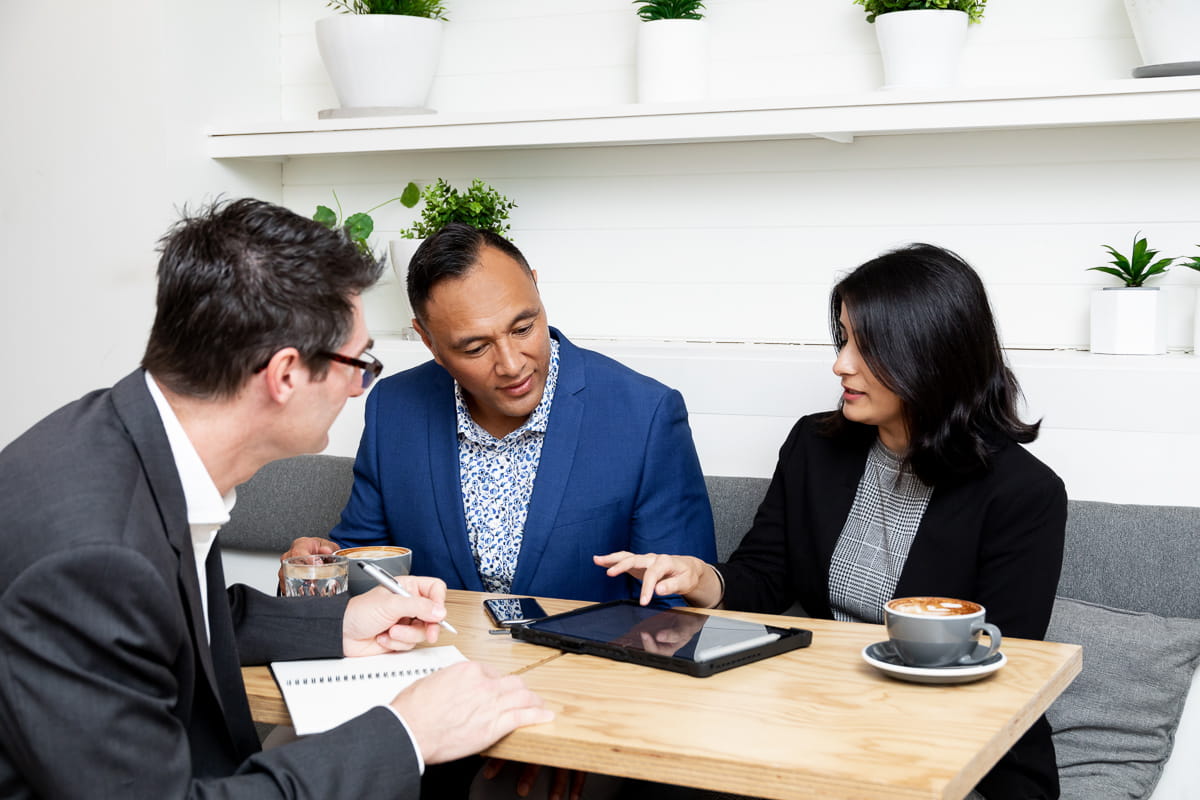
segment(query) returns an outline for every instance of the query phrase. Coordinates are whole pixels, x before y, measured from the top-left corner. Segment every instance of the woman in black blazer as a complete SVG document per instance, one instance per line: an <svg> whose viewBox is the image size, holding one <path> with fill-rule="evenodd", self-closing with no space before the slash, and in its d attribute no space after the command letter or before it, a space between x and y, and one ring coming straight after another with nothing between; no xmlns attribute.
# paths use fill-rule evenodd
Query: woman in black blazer
<svg viewBox="0 0 1200 800"><path fill-rule="evenodd" d="M613 575L628 572L643 581L642 603L656 594L681 594L692 605L779 614L798 601L812 617L880 623L883 604L893 597L920 595L952 596L977 601L1006 635L1040 640L1046 633L1061 565L1067 502L1062 480L1021 446L1036 439L1039 423L1023 423L1016 414L1020 390L1003 357L985 290L977 274L957 255L932 245L916 244L887 253L858 267L833 288L829 318L838 355L832 368L843 386L839 410L800 418L782 447L774 476L753 525L727 563L711 565L692 557L621 553L595 557ZM974 798L1058 798L1058 781L1049 727L1043 717L978 785Z"/></svg>

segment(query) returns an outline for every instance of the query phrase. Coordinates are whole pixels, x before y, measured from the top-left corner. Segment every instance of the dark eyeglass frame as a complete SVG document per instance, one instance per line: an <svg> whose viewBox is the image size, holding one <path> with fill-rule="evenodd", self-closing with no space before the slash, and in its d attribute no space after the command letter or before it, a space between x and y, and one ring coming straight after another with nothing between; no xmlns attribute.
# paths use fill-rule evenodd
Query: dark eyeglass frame
<svg viewBox="0 0 1200 800"><path fill-rule="evenodd" d="M365 391L383 371L384 365L376 356L369 351L364 351L363 355L370 359L370 361L352 357L330 351L318 351L315 356L325 358L361 369L362 373L362 387ZM270 364L269 360L253 370L255 374L264 370Z"/></svg>
<svg viewBox="0 0 1200 800"><path fill-rule="evenodd" d="M329 351L319 351L316 355L344 364L362 369L362 387L365 391L381 373L384 367L383 363L369 351L364 351L363 356L371 360L352 357Z"/></svg>

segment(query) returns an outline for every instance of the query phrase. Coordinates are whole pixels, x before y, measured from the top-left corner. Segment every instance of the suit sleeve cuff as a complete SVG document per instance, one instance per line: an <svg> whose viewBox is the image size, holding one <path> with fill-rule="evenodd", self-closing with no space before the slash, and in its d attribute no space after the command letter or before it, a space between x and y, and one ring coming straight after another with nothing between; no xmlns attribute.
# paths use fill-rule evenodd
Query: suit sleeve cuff
<svg viewBox="0 0 1200 800"><path fill-rule="evenodd" d="M382 707L388 709L396 718L404 728L407 735L412 744L417 761L420 775L424 775L425 767L424 758L417 741L406 721L398 711L388 704L382 704Z"/></svg>

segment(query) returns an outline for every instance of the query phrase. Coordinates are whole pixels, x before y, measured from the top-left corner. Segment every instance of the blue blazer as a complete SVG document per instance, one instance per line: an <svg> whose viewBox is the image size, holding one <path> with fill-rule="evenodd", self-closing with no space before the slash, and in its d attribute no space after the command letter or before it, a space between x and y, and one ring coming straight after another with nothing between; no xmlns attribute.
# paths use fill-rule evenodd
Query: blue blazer
<svg viewBox="0 0 1200 800"><path fill-rule="evenodd" d="M511 593L599 601L637 596L639 583L628 576L610 578L592 562L592 555L622 550L693 555L710 562L716 559L711 509L681 394L600 354L576 347L554 328L550 330L559 343L559 372ZM381 381L367 398L365 427L354 467L355 480L350 499L330 537L343 545L394 544L413 549L412 573L441 577L450 588L484 590L468 540L461 489L453 380L442 367L431 361Z"/></svg>

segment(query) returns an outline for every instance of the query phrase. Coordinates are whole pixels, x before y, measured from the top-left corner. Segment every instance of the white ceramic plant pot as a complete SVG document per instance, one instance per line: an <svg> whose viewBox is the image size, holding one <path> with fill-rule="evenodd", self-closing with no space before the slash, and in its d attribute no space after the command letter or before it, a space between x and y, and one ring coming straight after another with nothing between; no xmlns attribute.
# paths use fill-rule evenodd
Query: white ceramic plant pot
<svg viewBox="0 0 1200 800"><path fill-rule="evenodd" d="M1200 3L1196 0L1125 0L1125 6L1137 46L1145 65L1200 61Z"/></svg>
<svg viewBox="0 0 1200 800"><path fill-rule="evenodd" d="M420 338L410 324L413 314L407 295L407 276L408 266L413 255L425 239L394 239L389 241L389 262L398 284L399 290L393 296L393 303L396 307L395 312L396 328L403 339L415 339Z"/></svg>
<svg viewBox="0 0 1200 800"><path fill-rule="evenodd" d="M709 87L709 31L707 20L684 20L670 19L639 23L637 43L637 96L640 103L684 102L707 99Z"/></svg>
<svg viewBox="0 0 1200 800"><path fill-rule="evenodd" d="M1196 301L1194 309L1193 356L1200 356L1200 289L1197 289L1196 296Z"/></svg>
<svg viewBox="0 0 1200 800"><path fill-rule="evenodd" d="M965 12L951 10L919 9L890 12L877 16L874 23L882 60L885 89L920 88L938 88L957 85L962 52L966 39L969 17Z"/></svg>
<svg viewBox="0 0 1200 800"><path fill-rule="evenodd" d="M1090 323L1090 348L1093 353L1138 355L1153 355L1165 353L1167 348L1167 325L1166 302L1164 294L1157 287L1144 287L1134 288L1120 287L1095 290L1092 295Z"/></svg>
<svg viewBox="0 0 1200 800"><path fill-rule="evenodd" d="M413 16L381 14L359 15L345 14L319 19L315 25L318 48L342 108L372 109L385 108L404 110L425 109L439 60L443 27L443 21Z"/></svg>

